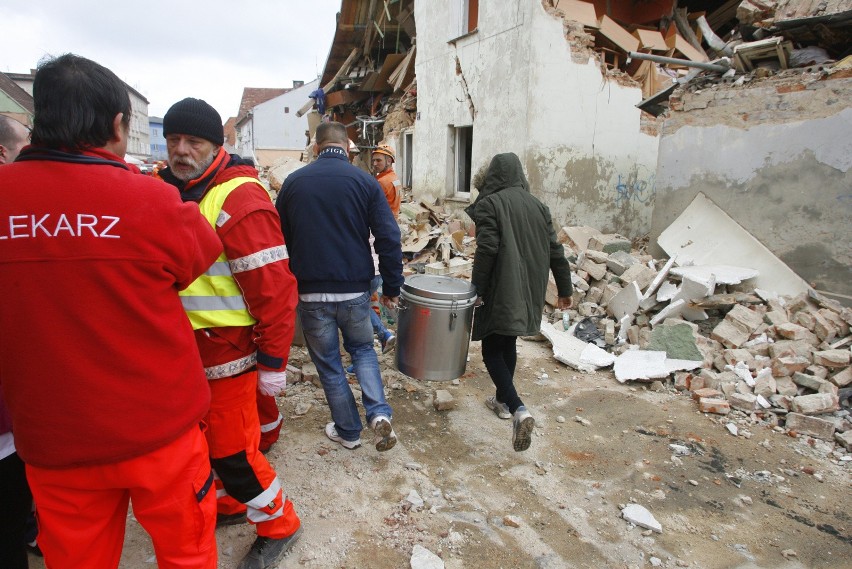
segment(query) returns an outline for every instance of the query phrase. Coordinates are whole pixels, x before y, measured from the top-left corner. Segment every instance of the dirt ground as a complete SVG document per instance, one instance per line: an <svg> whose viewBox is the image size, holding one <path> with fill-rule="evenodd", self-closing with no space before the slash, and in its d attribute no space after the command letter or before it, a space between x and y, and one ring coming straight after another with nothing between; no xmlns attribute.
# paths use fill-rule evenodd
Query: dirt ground
<svg viewBox="0 0 852 569"><path fill-rule="evenodd" d="M351 452L326 439L322 430L330 415L320 389L307 382L294 383L278 401L286 420L282 437L268 455L303 521L303 537L279 567L408 569L415 543L442 557L447 568L514 569L681 567L710 569L733 568L852 568L852 523L849 506L852 463L824 443L805 438L796 439L759 424L740 423L740 436L732 436L716 417L702 415L688 396L669 389L656 392L641 384L620 385L609 371L583 375L553 360L549 344L520 340L516 385L537 422L531 449L518 454L511 449L511 421L500 421L482 402L494 390L480 358L479 343L473 343L466 375L454 382L420 382L388 369L384 371L399 444L393 450L379 454L364 436L365 445ZM220 569L234 568L255 538L250 526L244 525L217 529ZM121 565L127 569L155 567L151 542L131 515ZM646 507L662 526L661 535L629 524L621 516L621 508L632 502ZM437 412L431 403L435 389L449 389L458 404L454 410ZM296 366L309 361L304 348L294 348L290 362ZM669 444L687 446L689 454L676 455ZM31 556L31 567L44 568L43 562ZM392 354L382 357L384 366L392 366Z"/></svg>

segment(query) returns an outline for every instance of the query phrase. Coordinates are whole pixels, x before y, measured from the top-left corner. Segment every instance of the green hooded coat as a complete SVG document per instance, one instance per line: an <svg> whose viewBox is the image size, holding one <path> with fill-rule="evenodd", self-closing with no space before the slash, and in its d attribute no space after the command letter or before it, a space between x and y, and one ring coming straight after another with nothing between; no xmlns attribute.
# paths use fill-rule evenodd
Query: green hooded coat
<svg viewBox="0 0 852 569"><path fill-rule="evenodd" d="M498 154L492 159L475 202L464 211L475 221L477 245L472 272L472 282L484 303L475 310L472 337L475 341L494 333L510 336L534 335L539 332L548 281L548 271L553 271L559 296L570 296L572 292L569 264L554 231L549 209L531 194L519 158L514 153Z"/></svg>

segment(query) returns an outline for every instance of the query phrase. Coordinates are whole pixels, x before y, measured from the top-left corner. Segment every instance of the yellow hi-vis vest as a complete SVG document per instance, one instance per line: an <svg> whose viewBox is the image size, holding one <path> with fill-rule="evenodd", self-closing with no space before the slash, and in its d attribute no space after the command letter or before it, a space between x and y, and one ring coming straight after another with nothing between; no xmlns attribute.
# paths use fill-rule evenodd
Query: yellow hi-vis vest
<svg viewBox="0 0 852 569"><path fill-rule="evenodd" d="M194 330L214 327L253 326L257 321L248 311L241 291L233 276L228 259L223 252L208 269L208 270L185 289L179 293L182 303ZM249 177L238 177L215 186L208 191L199 203L201 212L215 230L220 217L223 203L232 191L244 183L259 183L256 179ZM226 218L219 223L225 223Z"/></svg>

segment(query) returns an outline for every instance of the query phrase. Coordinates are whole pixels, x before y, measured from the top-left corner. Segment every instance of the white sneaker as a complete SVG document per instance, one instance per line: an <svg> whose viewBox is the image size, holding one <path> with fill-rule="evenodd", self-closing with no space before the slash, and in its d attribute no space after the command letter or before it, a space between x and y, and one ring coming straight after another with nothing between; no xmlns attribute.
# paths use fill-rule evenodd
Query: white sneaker
<svg viewBox="0 0 852 569"><path fill-rule="evenodd" d="M512 415L507 404L497 401L495 396L491 396L485 400L485 405L497 415L501 419L508 419L512 418Z"/></svg>
<svg viewBox="0 0 852 569"><path fill-rule="evenodd" d="M376 442L375 444L376 450L380 452L389 450L394 447L397 442L397 438L388 417L384 415L376 415L371 422L371 427L375 433L376 437Z"/></svg>
<svg viewBox="0 0 852 569"><path fill-rule="evenodd" d="M513 418L513 446L515 451L524 451L528 449L531 443L531 436L535 423L534 419L524 406L520 406L515 412Z"/></svg>
<svg viewBox="0 0 852 569"><path fill-rule="evenodd" d="M361 446L361 442L360 438L354 441L349 441L342 438L336 430L334 422L329 422L325 428L325 435L331 440L338 443L345 448L351 450L357 449Z"/></svg>

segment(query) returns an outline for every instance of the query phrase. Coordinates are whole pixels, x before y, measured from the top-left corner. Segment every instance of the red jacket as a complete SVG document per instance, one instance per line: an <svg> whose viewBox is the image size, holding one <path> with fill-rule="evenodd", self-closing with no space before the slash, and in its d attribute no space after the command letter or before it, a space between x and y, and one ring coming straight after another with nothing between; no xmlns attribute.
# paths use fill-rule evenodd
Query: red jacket
<svg viewBox="0 0 852 569"><path fill-rule="evenodd" d="M17 449L25 462L50 469L117 462L145 454L173 441L201 420L209 408L210 395L191 329L177 293L205 271L221 251L221 245L195 204L182 204L171 187L153 178L133 173L120 158L101 150L78 155L27 147L15 163L0 167L0 382L11 414Z"/></svg>
<svg viewBox="0 0 852 569"><path fill-rule="evenodd" d="M258 368L282 371L286 365L294 333L295 311L298 298L296 280L289 268L289 260L285 258L263 264L250 270L233 273L242 292L248 310L257 321L253 327L225 327L196 330L195 334L204 365L208 368L232 362L257 352ZM278 215L267 192L256 183L246 183L236 188L223 203L222 211L228 213L228 220L216 229L229 261L245 258L268 249L285 246ZM222 148L210 167L199 179L183 184L175 178L168 169L161 171L163 179L179 188L183 200L199 202L210 188L237 177L258 177L257 171L249 162L228 154Z"/></svg>

